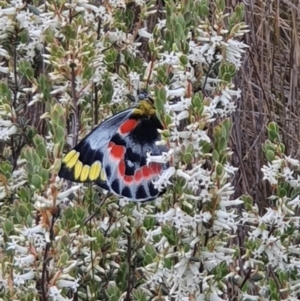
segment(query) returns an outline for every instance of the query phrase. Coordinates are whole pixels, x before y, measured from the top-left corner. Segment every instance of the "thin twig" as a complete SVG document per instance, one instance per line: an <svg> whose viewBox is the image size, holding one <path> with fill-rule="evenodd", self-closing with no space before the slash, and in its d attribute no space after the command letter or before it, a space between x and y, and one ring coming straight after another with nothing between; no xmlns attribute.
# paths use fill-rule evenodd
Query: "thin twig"
<svg viewBox="0 0 300 301"><path fill-rule="evenodd" d="M124 300L125 301L129 301L132 299L130 298L131 292L131 234L127 235L127 261L128 267L127 284L127 291L126 296Z"/></svg>
<svg viewBox="0 0 300 301"><path fill-rule="evenodd" d="M45 247L43 259L42 269L41 286L42 296L42 301L46 301L48 300L47 295L48 274L47 268L48 266L48 255L51 245L53 238L54 240L54 236L53 232L54 226L57 216L54 214L53 213L49 231L50 233L50 242L47 242Z"/></svg>

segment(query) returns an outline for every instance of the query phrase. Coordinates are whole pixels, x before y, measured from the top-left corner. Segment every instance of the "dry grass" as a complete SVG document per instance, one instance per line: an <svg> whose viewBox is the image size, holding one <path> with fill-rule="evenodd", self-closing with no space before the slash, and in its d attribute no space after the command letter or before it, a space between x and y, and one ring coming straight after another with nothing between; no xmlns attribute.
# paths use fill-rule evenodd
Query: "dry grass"
<svg viewBox="0 0 300 301"><path fill-rule="evenodd" d="M260 169L265 163L262 150L262 144L266 138L266 125L271 121L276 121L280 125L282 136L282 141L287 147L286 153L299 159L300 155L299 143L300 131L300 115L298 87L300 83L299 66L300 47L299 43L300 35L300 2L296 0L291 1L281 0L270 1L250 0L245 3L245 21L249 26L250 32L246 35L245 40L250 47L245 56L243 66L236 78L236 83L242 91L242 96L237 105L238 109L233 118L234 124L232 138L233 149L236 153L234 164L240 167L239 175L236 180L237 194L249 193L262 208L266 206L266 199L270 194L270 187L266 186L266 182L261 182L262 176ZM236 4L232 1L231 5Z"/></svg>

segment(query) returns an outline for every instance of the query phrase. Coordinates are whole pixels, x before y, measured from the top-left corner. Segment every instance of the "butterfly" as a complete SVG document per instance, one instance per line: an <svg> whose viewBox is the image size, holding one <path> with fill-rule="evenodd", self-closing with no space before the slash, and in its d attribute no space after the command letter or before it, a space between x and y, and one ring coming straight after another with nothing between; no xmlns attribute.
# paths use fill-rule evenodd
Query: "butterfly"
<svg viewBox="0 0 300 301"><path fill-rule="evenodd" d="M111 192L116 195L127 198L134 201L149 201L154 199L162 193L155 187L153 183L167 167L167 164L161 164L153 162L147 164L147 153L154 155L160 155L168 150L165 145L155 145L161 139L158 129L164 129L156 115L156 111L153 103L153 99L146 95L139 95L140 100L135 106L120 112L104 121L93 130L63 158L61 167L58 175L62 178L76 182L94 182L102 188Z"/></svg>

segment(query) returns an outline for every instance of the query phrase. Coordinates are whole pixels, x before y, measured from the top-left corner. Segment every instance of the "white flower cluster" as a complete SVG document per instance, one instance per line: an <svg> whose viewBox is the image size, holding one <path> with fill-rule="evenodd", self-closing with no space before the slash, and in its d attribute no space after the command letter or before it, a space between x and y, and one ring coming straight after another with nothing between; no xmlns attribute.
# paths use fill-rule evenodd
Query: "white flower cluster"
<svg viewBox="0 0 300 301"><path fill-rule="evenodd" d="M146 242L153 242L159 255L154 263L144 267L143 271L148 279L143 288L154 291L163 286L168 292L167 300L227 300L220 297L223 293L220 287L225 288L225 282L217 281L210 272L223 263L227 265L233 263L235 249L228 247L226 241L218 238L221 233L230 239L236 233L239 222L238 216L233 207L244 203L239 199L233 200L234 188L230 182L237 168L233 167L228 163L224 164L224 170L221 181L216 181L216 171L203 166L208 155L202 151L202 142L213 144L206 128L219 118L230 116L235 110L235 100L240 97L240 91L235 89L233 85L229 83L225 84L221 79L204 76L201 82L207 84L203 88L209 95L205 97L202 116L193 122L188 122L192 105L192 99L188 94L191 83L196 82L193 64L202 64L208 66L213 60L220 61L225 59L234 64L236 69L240 68L242 54L246 45L241 42L232 39L225 42L224 36L217 35L216 31L209 32L199 29L203 33L199 39L200 43L190 42L190 51L188 68L184 70L180 64L181 52L163 53L161 59L154 68L167 65L171 68L174 75L171 86L165 88L167 97L170 101L165 104L165 114L171 117L168 126L169 135L167 141L170 151L159 156L148 155L148 162L169 163L170 167L154 182L156 189L163 190L167 187L173 187L175 178L181 178L184 182L184 192L181 196L177 196L177 202L167 212L154 214L160 226L146 232ZM170 243L164 231L164 227L172 227L179 239L175 247ZM190 164L182 164L182 151L188 148L192 150L192 159ZM209 237L216 235L212 246L203 246L205 234ZM225 47L228 57L224 58L220 55L214 56L218 47ZM166 267L164 261L171 258L176 262L172 268ZM181 209L180 201L185 206L193 210L193 214L189 214ZM208 209L205 204L209 206L214 203L218 204L214 211ZM203 247L201 254L196 253L200 243ZM186 243L189 247L187 252L183 247ZM161 237L158 243L156 237ZM240 33L244 33L244 27ZM197 210L197 206L203 209ZM232 154L227 150L228 155Z"/></svg>
<svg viewBox="0 0 300 301"><path fill-rule="evenodd" d="M9 139L11 135L17 133L17 128L10 120L6 120L0 119L0 141L3 140L5 141Z"/></svg>
<svg viewBox="0 0 300 301"><path fill-rule="evenodd" d="M243 270L249 269L253 271L257 270L261 270L261 267L267 267L262 269L262 279L256 284L260 288L258 294L249 295L243 292L241 296L242 300L263 300L260 298L268 298L265 273L269 270L279 273L294 273L299 274L300 270L300 261L297 259L300 252L299 244L297 242L299 234L300 218L296 213L300 205L300 199L298 194L292 197L276 195L276 189L279 185L284 183L295 189L300 187L298 171L300 164L299 160L284 155L280 158L277 158L262 167L263 179L268 181L274 188L274 194L269 197L269 201L273 206L265 208L265 213L261 216L257 205L253 205L251 209L243 212L240 221L248 230L248 245L251 246L242 257L244 265ZM286 288L281 290L282 293L288 293L286 300L295 300L298 298L299 290L298 286L292 281L288 280L289 284Z"/></svg>
<svg viewBox="0 0 300 301"><path fill-rule="evenodd" d="M40 192L33 193L31 200L40 221L30 219L22 229L16 228L17 235L10 236L5 251L13 252L13 283L18 293L30 289L35 295L37 274L48 273L47 296L53 301L67 301L66 287L70 293L77 292L79 301L94 298L88 283L84 294L78 289L82 275L104 285L116 283L110 279L116 276L121 267L119 261L122 256L126 257L129 251L128 238L121 232L132 233L140 239L138 249L130 254L132 258L149 244L154 247L157 256L153 262L138 268L145 278L141 289L155 299L154 292L161 294L161 286L165 291L165 300L205 300L224 301L225 279L217 279L212 272L223 264L229 265L233 263L234 248L230 248L227 243L236 233L239 221L234 207L242 203L241 199L233 199L234 188L230 182L237 170L228 163L224 164L222 176L217 175L216 166L222 164L214 161L214 166L204 166L207 161L211 162L212 154L202 148L204 143L213 146L213 140L207 128L212 127L223 118L230 116L235 109L235 100L240 97L240 91L220 78L202 74L200 79L196 71L209 69L212 63L231 62L236 70L240 68L242 55L246 45L234 38L245 33L244 26L228 40L226 30L220 31L211 26L202 25L197 28L197 39L191 39L192 33L188 33L189 52L185 56L188 62L184 67L181 60L183 55L177 50L161 53L150 61L144 63L145 72L143 78L151 88L159 69L167 66L172 74L171 84L164 87L168 101L165 105L164 112L170 119L167 128L161 132L169 134L160 143L167 143L169 151L157 156L148 153L147 162L169 163L169 167L154 184L160 192L175 185L177 178L182 184L182 194L172 198L174 191L157 200L156 207L164 208L164 212L154 213L157 208L150 204L140 208L127 209L132 205L120 200L119 207L114 203L107 205L101 218L93 225L97 231L87 234L81 220L73 224L71 230L64 224L63 217L57 223L54 230L50 225L54 217L52 211L59 204L63 209L77 209L86 190L79 184L60 192L62 184L57 178ZM116 9L125 9L128 3L122 0L109 0L99 7L86 0L79 0L63 3L59 11L52 2L36 7L31 7L18 0L11 0L11 7L0 8L0 38L5 39L13 31L15 24L28 33L28 42L18 44L16 51L23 54L21 62L33 62L37 53L41 56L43 70L51 84L50 96L69 110L79 105L85 105L88 97L95 96L94 84L102 88L109 79L113 89L111 104L122 104L126 94L133 91L127 86L139 87L139 75L131 69L126 80L110 70L108 53L110 48L117 49L121 69L125 61L124 49L134 58L140 58L141 41L149 40L149 44L158 42L155 34L147 31L146 22L142 24L131 33L122 31L122 23L115 27ZM21 86L17 98L31 92L30 107L44 101L44 95L34 80L29 86ZM193 85L201 83L203 92L203 111L190 119L193 106ZM20 167L12 174L12 183L8 183L10 192L24 184L27 176L24 169ZM16 127L5 119L0 119L0 140L5 140L16 132ZM113 252L95 250L91 246L98 238L99 231L113 248ZM143 11L143 17L156 13L156 9L151 3L141 0L136 0L135 4ZM21 82L21 76L0 63L0 72ZM82 14L84 19L84 25L73 25L69 17ZM268 237L267 245L273 242L271 254L283 249L272 237ZM43 265L46 246L51 243L51 256L47 257L47 272ZM66 34L73 30L77 38L72 40L65 50ZM155 30L164 31L167 25L166 19L158 20ZM9 275L0 280L0 288L9 289ZM6 186L0 182L0 199L6 197ZM144 224L145 219L152 219L156 222L146 231ZM56 149L51 135L47 144L48 151ZM187 164L181 157L188 149L190 159ZM8 54L0 45L0 56L8 58ZM87 65L91 74L90 78L82 71ZM50 114L45 111L41 118L51 118ZM270 223L273 212L264 218ZM83 107L89 110L92 106L92 102ZM225 149L226 156L231 156L230 150ZM284 177L292 177L285 169ZM3 232L0 237L0 242L5 241ZM75 194L74 201L70 201L71 194ZM277 223L286 223L276 217ZM64 250L66 236L69 242ZM48 44L47 38L56 41ZM218 51L219 47L224 50L221 55ZM157 49L162 49L163 42Z"/></svg>

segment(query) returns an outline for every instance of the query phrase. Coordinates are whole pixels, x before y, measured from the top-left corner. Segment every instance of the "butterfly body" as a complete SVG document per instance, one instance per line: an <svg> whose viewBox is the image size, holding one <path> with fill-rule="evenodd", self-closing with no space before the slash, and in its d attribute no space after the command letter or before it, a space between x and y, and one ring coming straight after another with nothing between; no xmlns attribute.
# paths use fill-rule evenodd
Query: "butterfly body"
<svg viewBox="0 0 300 301"><path fill-rule="evenodd" d="M165 146L155 144L161 139L157 129L163 129L162 125L156 116L153 104L148 100L142 100L134 107L123 111L106 120L98 126L67 154L63 159L61 168L59 172L60 177L76 182L94 182L103 188L112 192L117 195L122 196L135 201L147 201L156 198L160 193L155 187L153 183L167 166L163 164L154 163L146 164L147 153L154 155L160 155L167 150Z"/></svg>

